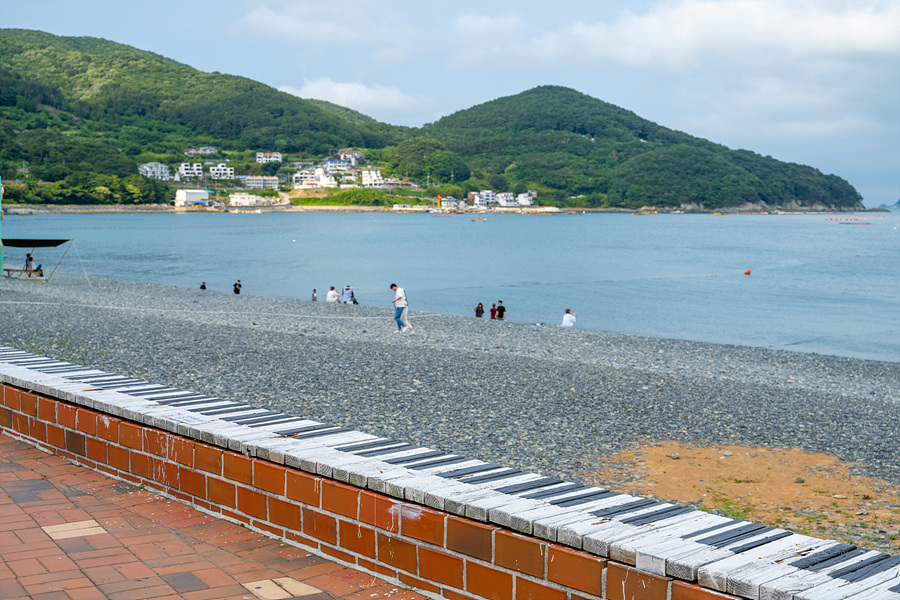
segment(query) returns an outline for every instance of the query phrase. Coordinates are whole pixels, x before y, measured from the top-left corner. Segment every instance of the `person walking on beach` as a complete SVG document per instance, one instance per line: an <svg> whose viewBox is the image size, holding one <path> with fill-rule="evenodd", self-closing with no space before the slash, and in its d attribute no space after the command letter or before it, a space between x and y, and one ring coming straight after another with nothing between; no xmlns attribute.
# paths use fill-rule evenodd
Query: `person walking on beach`
<svg viewBox="0 0 900 600"><path fill-rule="evenodd" d="M484 308L482 303L478 303L474 310L475 312L475 316L478 318L482 318L484 314Z"/></svg>
<svg viewBox="0 0 900 600"><path fill-rule="evenodd" d="M502 301L498 301L497 304L496 315L497 313L497 320L505 320L505 315L506 309L503 305Z"/></svg>
<svg viewBox="0 0 900 600"><path fill-rule="evenodd" d="M395 318L398 328L397 332L403 332L407 330L413 335L414 330L408 321L408 303L405 290L394 283L389 288L395 292L395 298L392 302L395 307Z"/></svg>
<svg viewBox="0 0 900 600"><path fill-rule="evenodd" d="M233 286L233 290L234 294L238 295L241 293L242 285L240 280L237 280L235 284Z"/></svg>
<svg viewBox="0 0 900 600"><path fill-rule="evenodd" d="M311 300L312 302L316 302L317 300L317 290L315 289L312 290Z"/></svg>
<svg viewBox="0 0 900 600"><path fill-rule="evenodd" d="M490 319L495 320L497 317L497 309L496 304L492 304L492 306L490 310Z"/></svg>
<svg viewBox="0 0 900 600"><path fill-rule="evenodd" d="M338 303L340 300L340 295L335 289L332 285L326 295L326 303Z"/></svg>
<svg viewBox="0 0 900 600"><path fill-rule="evenodd" d="M564 315L561 325L561 327L568 328L572 328L575 324L577 315L567 308Z"/></svg>

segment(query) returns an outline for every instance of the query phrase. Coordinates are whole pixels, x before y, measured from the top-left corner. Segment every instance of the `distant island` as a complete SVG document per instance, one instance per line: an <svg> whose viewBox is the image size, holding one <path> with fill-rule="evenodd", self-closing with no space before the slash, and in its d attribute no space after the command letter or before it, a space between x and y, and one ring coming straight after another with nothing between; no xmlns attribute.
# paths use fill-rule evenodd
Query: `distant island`
<svg viewBox="0 0 900 600"><path fill-rule="evenodd" d="M180 187L207 188L215 201L226 201L232 193L261 190L282 196L313 187L325 190L319 201L331 205L389 206L398 203L439 205L451 198L460 208L480 202L501 207L532 205L566 208L674 212L824 212L865 210L859 194L845 179L809 166L783 162L746 150L737 150L658 125L629 111L565 87L543 86L463 110L419 128L393 126L328 102L301 99L246 78L200 71L159 55L106 40L87 37L61 37L38 31L0 28L0 166L6 203L25 204L139 205L172 203Z"/></svg>

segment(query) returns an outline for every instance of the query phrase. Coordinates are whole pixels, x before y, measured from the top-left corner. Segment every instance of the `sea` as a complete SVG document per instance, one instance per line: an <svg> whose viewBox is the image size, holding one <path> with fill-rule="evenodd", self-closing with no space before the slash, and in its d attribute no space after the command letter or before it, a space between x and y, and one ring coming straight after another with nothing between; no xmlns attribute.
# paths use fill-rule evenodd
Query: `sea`
<svg viewBox="0 0 900 600"><path fill-rule="evenodd" d="M232 284L240 278L245 295L309 299L315 287L322 302L329 287L352 286L361 305L389 308L394 295L389 288L393 282L407 290L413 324L419 311L474 317L474 306L504 302L508 321L558 326L567 307L577 314L577 328L900 362L900 212L827 215L751 215L594 213L453 215L376 213L268 213L199 213L7 215L2 225L3 238L75 238L59 269L86 277L103 276L194 288L205 282L209 290L231 293ZM62 253L63 247L37 250L35 260L52 269ZM25 249L5 248L6 264L24 262Z"/></svg>

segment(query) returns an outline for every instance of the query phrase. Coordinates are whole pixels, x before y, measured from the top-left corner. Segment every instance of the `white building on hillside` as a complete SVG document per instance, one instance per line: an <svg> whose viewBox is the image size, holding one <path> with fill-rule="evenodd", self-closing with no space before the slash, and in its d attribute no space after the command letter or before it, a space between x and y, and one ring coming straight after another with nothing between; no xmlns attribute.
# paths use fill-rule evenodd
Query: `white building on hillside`
<svg viewBox="0 0 900 600"><path fill-rule="evenodd" d="M271 152L267 153L261 152L257 152L256 157L256 162L262 164L272 162L282 162L282 154L278 152Z"/></svg>
<svg viewBox="0 0 900 600"><path fill-rule="evenodd" d="M221 163L215 166L210 167L210 176L214 179L235 179L234 168L230 167L227 167L225 163Z"/></svg>
<svg viewBox="0 0 900 600"><path fill-rule="evenodd" d="M158 162L152 162L139 165L138 170L140 174L146 177L165 181L169 181L172 177L170 173L169 167Z"/></svg>
<svg viewBox="0 0 900 600"><path fill-rule="evenodd" d="M339 172L349 171L352 167L350 162L343 160L328 159L322 162L321 166L327 173L331 174Z"/></svg>
<svg viewBox="0 0 900 600"><path fill-rule="evenodd" d="M338 184L334 177L326 172L323 168L319 167L313 169L302 169L294 174L292 178L292 188L297 189L324 187L338 187Z"/></svg>
<svg viewBox="0 0 900 600"><path fill-rule="evenodd" d="M528 192L517 194L516 201L519 206L532 206L535 204L534 200L535 194Z"/></svg>
<svg viewBox="0 0 900 600"><path fill-rule="evenodd" d="M201 163L182 163L179 167L178 173L181 178L203 177L203 169Z"/></svg>
<svg viewBox="0 0 900 600"><path fill-rule="evenodd" d="M479 207L487 207L497 204L497 198L495 193L491 190L484 190L480 192L473 194L474 206Z"/></svg>
<svg viewBox="0 0 900 600"><path fill-rule="evenodd" d="M370 188L384 188L385 182L379 170L373 168L361 169L361 183L363 187Z"/></svg>
<svg viewBox="0 0 900 600"><path fill-rule="evenodd" d="M246 186L251 189L277 189L279 182L279 178L276 176L247 176L245 179Z"/></svg>
<svg viewBox="0 0 900 600"><path fill-rule="evenodd" d="M499 206L503 207L507 207L518 206L516 199L513 193L509 192L504 192L496 194L496 199Z"/></svg>
<svg viewBox="0 0 900 600"><path fill-rule="evenodd" d="M229 195L229 204L233 206L260 206L267 205L272 203L272 199L265 198L244 192L240 192Z"/></svg>
<svg viewBox="0 0 900 600"><path fill-rule="evenodd" d="M209 192L205 190L190 190L180 189L176 191L174 206L181 207L198 204L206 204L209 200Z"/></svg>

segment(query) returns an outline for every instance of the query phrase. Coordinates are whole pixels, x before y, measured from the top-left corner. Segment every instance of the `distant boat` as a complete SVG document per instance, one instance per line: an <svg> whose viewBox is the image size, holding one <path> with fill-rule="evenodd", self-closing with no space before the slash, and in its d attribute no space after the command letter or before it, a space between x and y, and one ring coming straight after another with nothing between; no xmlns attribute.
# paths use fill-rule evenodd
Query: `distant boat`
<svg viewBox="0 0 900 600"><path fill-rule="evenodd" d="M474 222L484 222L488 220L484 218L479 218L477 219L471 219L473 223Z"/></svg>

